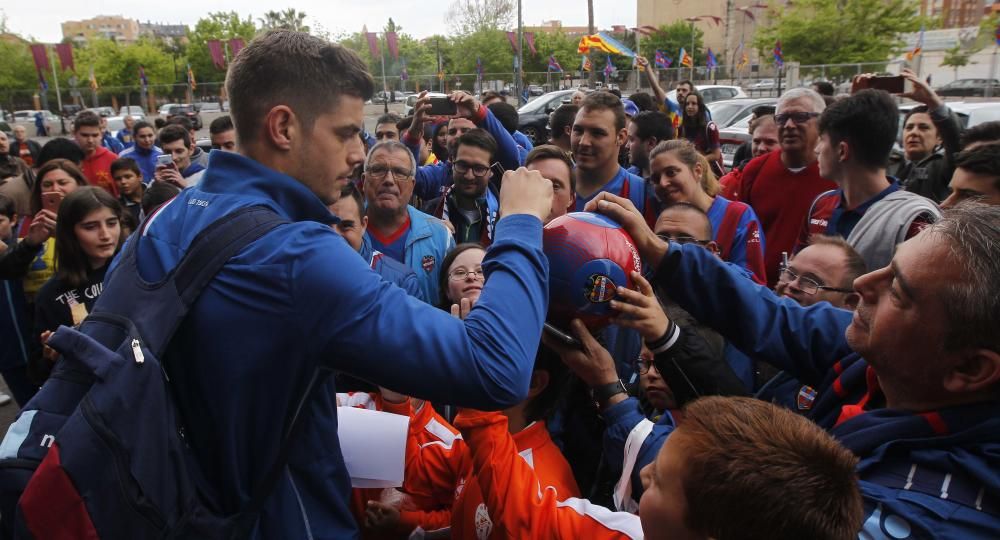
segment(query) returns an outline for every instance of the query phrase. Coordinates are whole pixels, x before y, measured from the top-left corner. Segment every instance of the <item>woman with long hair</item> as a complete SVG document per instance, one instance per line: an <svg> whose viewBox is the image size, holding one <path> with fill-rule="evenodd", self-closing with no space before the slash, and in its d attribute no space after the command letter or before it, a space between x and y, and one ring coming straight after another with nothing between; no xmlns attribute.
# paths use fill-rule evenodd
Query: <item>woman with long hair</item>
<svg viewBox="0 0 1000 540"><path fill-rule="evenodd" d="M723 259L745 268L760 283L766 283L763 260L764 242L761 224L752 208L744 203L729 200L719 195L720 185L705 156L698 152L694 145L686 140L679 139L661 142L650 153L651 180L657 198L665 206L680 203L690 204L707 215L712 227L712 238L693 239L702 242L710 240L716 244L720 255Z"/></svg>
<svg viewBox="0 0 1000 540"><path fill-rule="evenodd" d="M692 143L699 152L706 157L712 168L712 172L718 177L724 175L721 146L719 139L719 130L716 124L709 119L709 112L702 96L697 91L693 91L685 97L683 105L683 120L680 131L683 138Z"/></svg>
<svg viewBox="0 0 1000 540"><path fill-rule="evenodd" d="M42 286L35 298L35 335L41 337L43 333L56 330L60 325L75 326L82 322L92 308L102 292L105 273L112 259L118 251L124 239L121 233L121 222L123 218L123 208L116 198L101 188L87 186L75 190L62 201L58 212L55 237L56 249L56 274ZM49 366L43 361L43 371L35 373L47 374Z"/></svg>

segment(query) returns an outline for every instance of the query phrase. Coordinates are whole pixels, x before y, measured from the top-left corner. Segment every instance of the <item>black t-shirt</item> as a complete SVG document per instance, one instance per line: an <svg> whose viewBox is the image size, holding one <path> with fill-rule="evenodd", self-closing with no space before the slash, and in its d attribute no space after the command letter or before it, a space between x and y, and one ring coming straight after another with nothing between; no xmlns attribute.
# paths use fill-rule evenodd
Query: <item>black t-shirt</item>
<svg viewBox="0 0 1000 540"><path fill-rule="evenodd" d="M79 323L90 311L103 289L103 281L108 265L105 265L88 273L87 282L76 288L70 288L56 277L51 278L41 288L35 298L35 314L34 335L39 336L44 331L55 331L60 325L73 326Z"/></svg>

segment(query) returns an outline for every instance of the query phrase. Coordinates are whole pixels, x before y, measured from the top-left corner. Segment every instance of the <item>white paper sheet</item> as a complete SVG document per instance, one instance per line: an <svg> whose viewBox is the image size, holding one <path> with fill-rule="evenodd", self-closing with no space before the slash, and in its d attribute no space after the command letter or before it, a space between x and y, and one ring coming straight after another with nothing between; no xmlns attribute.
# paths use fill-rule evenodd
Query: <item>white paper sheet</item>
<svg viewBox="0 0 1000 540"><path fill-rule="evenodd" d="M404 470L405 449L409 420L406 416L351 407L338 407L338 435L344 460L350 476L353 488L381 488L402 486Z"/></svg>

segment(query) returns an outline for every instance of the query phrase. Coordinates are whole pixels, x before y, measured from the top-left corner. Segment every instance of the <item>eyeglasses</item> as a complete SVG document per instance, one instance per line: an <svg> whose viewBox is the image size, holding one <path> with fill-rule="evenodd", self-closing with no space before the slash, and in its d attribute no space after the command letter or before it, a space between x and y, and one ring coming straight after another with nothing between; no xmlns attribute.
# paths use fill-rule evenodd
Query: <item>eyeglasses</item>
<svg viewBox="0 0 1000 540"><path fill-rule="evenodd" d="M633 366L636 372L643 375L649 372L650 368L655 368L654 358L645 358L641 355L634 360Z"/></svg>
<svg viewBox="0 0 1000 540"><path fill-rule="evenodd" d="M464 176L467 172L472 171L474 177L479 178L485 177L491 170L490 166L482 165L473 165L463 161L457 161L452 164L453 172L460 176Z"/></svg>
<svg viewBox="0 0 1000 540"><path fill-rule="evenodd" d="M851 293L856 292L853 290L827 286L822 285L812 278L801 276L787 267L781 267L779 275L779 282L788 284L798 280L798 288L807 294L813 295L822 290L844 293Z"/></svg>
<svg viewBox="0 0 1000 540"><path fill-rule="evenodd" d="M485 276L483 268L481 267L471 271L463 268L459 268L448 274L450 281L465 281L470 275L475 279L479 281L485 281Z"/></svg>
<svg viewBox="0 0 1000 540"><path fill-rule="evenodd" d="M712 240L700 240L690 236L682 235L677 236L665 234L657 234L657 236L665 241L680 244L684 244L695 243L702 246L708 245Z"/></svg>
<svg viewBox="0 0 1000 540"><path fill-rule="evenodd" d="M375 164L370 166L365 172L370 177L375 180L381 180L387 176L390 172L396 181L412 179L413 172L404 168L392 167L388 167L384 165Z"/></svg>
<svg viewBox="0 0 1000 540"><path fill-rule="evenodd" d="M775 115L774 118L778 126L784 126L790 118L795 124L805 124L811 119L820 116L820 113L812 112L791 112L789 113L780 113Z"/></svg>

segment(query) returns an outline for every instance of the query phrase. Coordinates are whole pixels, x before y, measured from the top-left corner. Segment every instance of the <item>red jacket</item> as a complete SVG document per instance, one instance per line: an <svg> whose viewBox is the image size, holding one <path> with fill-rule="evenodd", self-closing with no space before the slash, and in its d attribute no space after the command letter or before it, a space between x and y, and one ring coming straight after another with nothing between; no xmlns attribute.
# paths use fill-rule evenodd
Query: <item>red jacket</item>
<svg viewBox="0 0 1000 540"><path fill-rule="evenodd" d="M546 540L555 538L597 540L639 539L644 538L638 516L624 512L614 512L585 500L567 496L575 485L564 488L555 486L544 478L552 470L539 468L537 457L533 468L521 447L508 432L506 418L500 414L463 410L456 419L455 425L461 429L472 452L474 467L473 478L477 479L477 487L481 492L483 503L476 507L475 520L476 530L456 531L453 524L452 538L473 539L493 538L542 539Z"/></svg>
<svg viewBox="0 0 1000 540"><path fill-rule="evenodd" d="M118 159L118 155L103 147L98 147L94 153L89 157L85 157L81 165L82 171L85 177L90 185L100 187L112 194L115 198L119 197L118 188L111 175L110 168L112 162Z"/></svg>
<svg viewBox="0 0 1000 540"><path fill-rule="evenodd" d="M834 183L821 177L815 161L799 172L793 172L787 169L780 158L781 150L776 150L752 160L745 166L739 179L733 187L738 194L737 200L751 206L755 211L764 229L765 247L765 267L768 285L772 287L777 282L782 251L792 254L812 203L820 193L837 188Z"/></svg>

